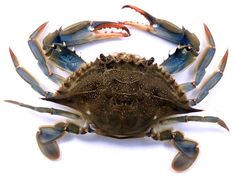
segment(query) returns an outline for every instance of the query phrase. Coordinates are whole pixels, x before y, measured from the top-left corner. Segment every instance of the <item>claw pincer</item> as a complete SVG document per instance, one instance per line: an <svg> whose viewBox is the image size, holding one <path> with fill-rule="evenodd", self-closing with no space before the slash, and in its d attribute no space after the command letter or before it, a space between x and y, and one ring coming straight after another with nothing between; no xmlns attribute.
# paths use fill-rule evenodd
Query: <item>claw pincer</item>
<svg viewBox="0 0 235 176"><path fill-rule="evenodd" d="M33 54L38 61L38 65L42 72L50 79L55 83L60 84L64 82L65 78L59 74L53 73L50 68L50 64L55 66L71 74L73 72L79 69L81 65L85 63L85 61L73 51L68 48L68 46L72 46L79 45L98 40L102 40L112 38L116 38L127 37L131 35L127 27L126 28L123 24L106 21L82 21L69 26L64 29L61 28L52 33L48 34L43 41L43 46L39 41L48 23L48 21L39 26L29 37L28 44ZM10 48L9 50L16 69L19 75L30 84L33 89L41 95L45 97L49 97L53 96L53 93L45 91L35 78L26 70L22 66L21 68L18 60L13 51ZM110 31L112 32L102 31L108 28L122 29L119 31Z"/></svg>
<svg viewBox="0 0 235 176"><path fill-rule="evenodd" d="M123 22L124 24L132 26L141 30L143 30L151 33L159 37L169 41L178 45L178 47L175 52L171 55L169 55L168 59L164 61L161 65L164 69L170 73L175 73L180 71L192 63L198 55L198 54L200 43L196 35L190 32L186 29L183 27L182 29L177 26L174 24L166 20L156 18L145 11L135 6L131 5L126 5L122 7L125 8L130 8L136 11L142 15L149 21L149 25L142 24L137 22L127 21Z"/></svg>
<svg viewBox="0 0 235 176"><path fill-rule="evenodd" d="M43 46L39 41L41 35L47 25L47 22L38 27L31 35L28 42L30 48L35 57L42 72L54 82L61 84L58 90L54 93L46 91L43 87L27 70L20 66L19 61L13 51L9 48L10 54L17 73L36 91L41 95L43 100L50 101L68 107L69 110L28 105L12 100L4 100L7 102L42 113L62 116L71 119L67 122L60 122L54 125L40 127L36 137L41 152L48 158L54 160L60 158L60 151L57 141L67 133L79 135L91 133L117 138L150 137L154 140L170 141L178 151L172 162L172 168L177 171L183 171L189 168L197 158L199 153L198 143L185 137L180 131L175 131L165 125L190 122L203 122L216 123L228 131L229 129L225 122L217 116L178 115L202 111L192 107L199 103L208 95L210 90L219 82L223 75L228 56L228 49L225 53L216 71L199 87L197 94L193 99L188 99L186 93L194 89L200 84L215 53L215 42L208 27L204 23L204 27L207 43L202 52L195 70L193 81L178 84L171 74L176 73L190 65L198 57L200 43L196 35L183 28L179 27L168 21L156 18L139 8L131 5L127 5L122 8L131 8L143 15L151 23L146 25L135 22L127 22L117 23L106 21L84 21L76 23L65 28L61 28L47 35L43 41ZM148 60L137 55L122 52L106 56L102 54L93 62L86 64L84 60L68 47L79 45L94 41L112 38L126 37L130 36L129 30L123 25L129 25L148 32L178 45L174 53L167 58L160 66L154 63L153 57ZM71 74L66 78L53 72L54 65ZM105 28L121 29L117 31L105 30Z"/></svg>
<svg viewBox="0 0 235 176"><path fill-rule="evenodd" d="M177 48L173 54L168 56L168 58L161 63L161 67L166 71L171 74L176 73L180 71L190 65L196 58L199 54L200 43L196 35L190 32L183 27L182 29L170 22L165 20L156 18L143 10L137 7L130 5L126 5L122 8L130 8L136 11L142 15L148 20L149 24L142 24L137 22L127 21L122 23L150 33L178 45ZM183 171L190 167L194 162L199 154L199 150L197 142L191 140L185 139L183 135L179 132L174 132L170 130L163 131L159 133L155 134L153 129L151 136L156 140L172 140L174 145L178 150L178 152L174 159L173 158L172 167L177 171ZM180 89L185 92L188 92L196 88L201 82L206 73L206 69L212 60L216 49L214 40L208 27L204 23L204 29L206 37L207 45L201 53L201 57L195 69L194 80L189 82L183 83L179 85ZM189 99L189 103L192 107L199 103L208 95L210 90L218 83L222 76L226 65L228 54L228 49L224 55L218 67L218 70L214 71L206 82L204 82L198 92L198 95L193 99ZM230 129L227 126L222 120L217 117L211 116L178 116L178 117L167 119L162 120L168 124L175 122L199 121L204 122L216 123L228 130Z"/></svg>
<svg viewBox="0 0 235 176"><path fill-rule="evenodd" d="M72 46L79 45L93 41L106 39L111 38L124 37L128 37L130 34L128 28L121 24L107 21L82 21L69 26L64 29L59 28L61 29L55 31L55 32L49 34L44 38L43 43L43 48L46 49L50 48L51 45L61 43L59 44L65 43L66 46ZM106 28L112 28L121 29L124 31L122 32L118 32L104 33L98 31Z"/></svg>
<svg viewBox="0 0 235 176"><path fill-rule="evenodd" d="M60 83L63 82L63 78L56 74L52 73L49 69L48 65L48 61L54 64L61 69L70 73L78 69L85 61L73 51L66 47L70 47L87 43L94 41L107 39L112 38L128 37L130 34L128 28L121 24L108 21L82 21L69 26L64 29L60 28L60 29L48 34L43 41L43 47L39 42L39 38L47 25L47 22L43 24L34 31L30 37L28 43L31 50L34 55L38 61L38 63L43 73L56 83ZM103 32L101 31L107 29L105 28L110 28L121 29L121 32L112 31L110 32Z"/></svg>

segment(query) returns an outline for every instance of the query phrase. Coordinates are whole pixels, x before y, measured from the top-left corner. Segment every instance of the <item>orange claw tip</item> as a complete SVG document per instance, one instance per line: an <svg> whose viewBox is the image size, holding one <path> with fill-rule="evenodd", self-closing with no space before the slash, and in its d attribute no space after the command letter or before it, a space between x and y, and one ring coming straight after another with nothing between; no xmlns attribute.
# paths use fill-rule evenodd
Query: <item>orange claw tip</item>
<svg viewBox="0 0 235 176"><path fill-rule="evenodd" d="M49 21L44 22L42 25L39 26L37 30L39 30L39 31L44 29L47 25Z"/></svg>
<svg viewBox="0 0 235 176"><path fill-rule="evenodd" d="M48 23L48 21L46 22L41 25L31 34L29 38L31 39L36 38L41 32L42 34L43 29L44 30Z"/></svg>
<svg viewBox="0 0 235 176"><path fill-rule="evenodd" d="M14 53L9 46L9 51L13 62L15 67L17 68L19 65L18 59L17 58Z"/></svg>
<svg viewBox="0 0 235 176"><path fill-rule="evenodd" d="M142 15L149 21L150 25L156 24L157 22L156 23L156 18L145 11L135 6L131 5L126 5L122 7L122 9L125 8L130 8L134 10Z"/></svg>
<svg viewBox="0 0 235 176"><path fill-rule="evenodd" d="M37 31L39 33L44 30L47 25L49 21L45 22L38 27L35 31L36 32Z"/></svg>
<svg viewBox="0 0 235 176"><path fill-rule="evenodd" d="M134 6L130 5L124 5L122 8L122 9L127 8L134 8Z"/></svg>
<svg viewBox="0 0 235 176"><path fill-rule="evenodd" d="M215 48L215 43L210 30L206 24L204 22L203 24L205 31L207 39L210 45L214 48Z"/></svg>
<svg viewBox="0 0 235 176"><path fill-rule="evenodd" d="M222 62L226 62L228 57L229 50L227 49L224 55L222 60L224 61Z"/></svg>
<svg viewBox="0 0 235 176"><path fill-rule="evenodd" d="M209 43L214 49L215 47L215 43L211 33L208 27L205 23L203 23L206 36Z"/></svg>
<svg viewBox="0 0 235 176"><path fill-rule="evenodd" d="M140 13L144 11L139 8L133 5L125 5L121 8L123 9L126 8L130 8Z"/></svg>
<svg viewBox="0 0 235 176"><path fill-rule="evenodd" d="M219 68L219 69L222 74L224 70L227 62L228 54L228 49L227 49L220 63Z"/></svg>
<svg viewBox="0 0 235 176"><path fill-rule="evenodd" d="M203 23L205 32L208 37L208 38L212 37L212 35L208 27L205 23Z"/></svg>
<svg viewBox="0 0 235 176"><path fill-rule="evenodd" d="M129 8L135 10L137 12L138 12L143 15L146 16L143 14L145 14L147 13L143 10L135 6L131 5L124 5L122 8L122 9L127 8Z"/></svg>
<svg viewBox="0 0 235 176"><path fill-rule="evenodd" d="M229 50L230 49L227 49L223 57L224 59L225 57L227 61Z"/></svg>
<svg viewBox="0 0 235 176"><path fill-rule="evenodd" d="M203 25L206 32L210 33L210 31L208 27L204 22Z"/></svg>

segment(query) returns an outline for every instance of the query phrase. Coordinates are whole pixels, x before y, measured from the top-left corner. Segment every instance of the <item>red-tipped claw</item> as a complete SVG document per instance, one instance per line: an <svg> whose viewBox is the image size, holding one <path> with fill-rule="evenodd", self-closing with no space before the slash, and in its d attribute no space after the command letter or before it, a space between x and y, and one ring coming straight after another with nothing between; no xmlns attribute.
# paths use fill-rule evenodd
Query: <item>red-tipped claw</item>
<svg viewBox="0 0 235 176"><path fill-rule="evenodd" d="M40 37L40 35L44 30L46 27L48 23L48 21L46 22L41 25L31 34L29 38L31 39L35 39L39 37Z"/></svg>
<svg viewBox="0 0 235 176"><path fill-rule="evenodd" d="M122 7L122 9L126 8L130 8L134 10L142 15L149 21L150 25L152 25L156 24L156 18L151 15L145 11L135 6L131 5L126 5Z"/></svg>
<svg viewBox="0 0 235 176"><path fill-rule="evenodd" d="M105 23L100 23L99 25L95 26L93 31L96 32L101 31L99 30L104 30L108 28L113 28L118 30L120 29L123 30L118 32L114 31L105 33L103 35L103 38L105 34L106 37L126 37L130 36L130 32L128 28L121 23L105 22L107 23L103 22Z"/></svg>
<svg viewBox="0 0 235 176"><path fill-rule="evenodd" d="M17 68L19 67L19 63L17 57L16 56L10 47L9 48L10 56L11 56L13 63L16 69Z"/></svg>

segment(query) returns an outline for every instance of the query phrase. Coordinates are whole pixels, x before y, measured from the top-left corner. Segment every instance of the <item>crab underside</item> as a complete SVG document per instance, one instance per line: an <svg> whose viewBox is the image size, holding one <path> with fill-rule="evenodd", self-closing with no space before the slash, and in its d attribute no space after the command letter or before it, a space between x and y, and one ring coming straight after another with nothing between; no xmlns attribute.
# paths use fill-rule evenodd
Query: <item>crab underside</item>
<svg viewBox="0 0 235 176"><path fill-rule="evenodd" d="M43 73L50 79L61 86L55 93L49 92L44 90L39 82L19 64L18 60L10 48L10 53L17 72L34 90L44 97L43 99L67 106L74 109L74 112L66 111L59 109L33 106L11 100L5 100L8 102L40 112L67 117L71 121L58 123L53 126L48 126L40 127L36 135L37 141L40 149L44 155L50 159L55 159L59 158L60 154L57 140L67 133L81 134L92 133L118 138L145 137L150 137L155 140L170 140L178 151L172 163L173 170L182 171L190 167L198 156L199 150L197 142L185 138L181 132L169 129L161 130L166 125L183 122L195 121L216 123L228 130L227 126L220 118L212 116L182 115L184 114L201 111L192 107L204 99L221 78L225 67L228 55L228 50L224 55L218 68L200 88L194 99L187 99L186 93L196 88L200 83L205 74L205 70L210 63L215 53L215 44L208 27L204 24L205 33L208 43L207 47L203 50L197 66L195 70L194 80L186 83L177 84L175 80L171 75L179 72L190 65L198 56L200 43L196 35L190 32L184 28L180 28L168 21L156 18L139 8L131 5L127 5L123 8L130 8L135 10L146 18L150 24L146 25L128 21L120 23L116 23L107 21L83 21L72 25L64 29L61 28L52 33L48 34L43 41L43 46L39 43L40 36L47 24L46 22L33 32L28 41L30 49L36 58L39 66ZM106 56L102 54L93 62L87 63L73 51L67 47L84 44L92 41L105 39L130 36L130 32L126 26L131 26L145 31L179 45L174 53L167 58L164 62L159 65L154 62L154 58L146 59L134 54L122 53L117 53ZM55 66L71 74L67 79L51 71L51 66ZM119 31L105 32L101 32L106 28L111 28L120 29Z"/></svg>

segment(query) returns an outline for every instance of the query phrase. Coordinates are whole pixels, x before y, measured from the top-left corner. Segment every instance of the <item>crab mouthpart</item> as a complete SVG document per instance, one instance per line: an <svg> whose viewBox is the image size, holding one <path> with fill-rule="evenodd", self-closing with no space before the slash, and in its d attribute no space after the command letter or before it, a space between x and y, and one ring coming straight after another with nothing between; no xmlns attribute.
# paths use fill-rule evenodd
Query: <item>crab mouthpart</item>
<svg viewBox="0 0 235 176"><path fill-rule="evenodd" d="M93 26L92 32L94 32L97 38L111 38L124 37L128 37L130 36L130 32L127 27L120 23L106 22L101 22L103 23L95 24L95 25L93 24L94 28Z"/></svg>

